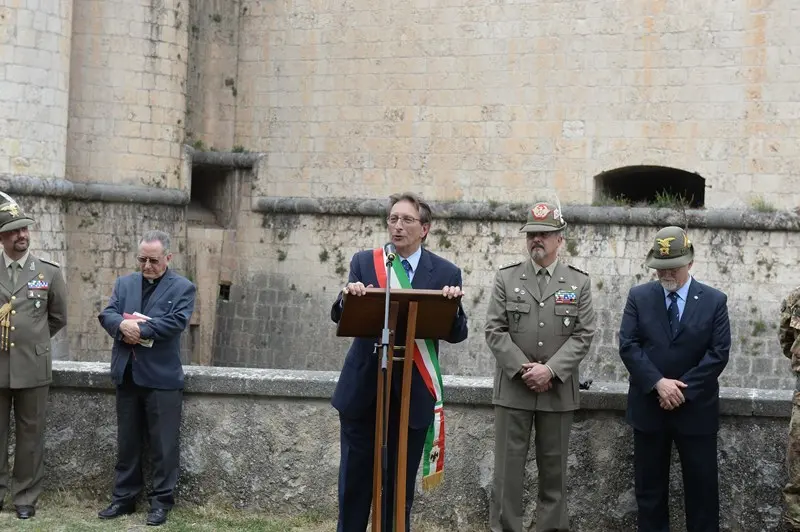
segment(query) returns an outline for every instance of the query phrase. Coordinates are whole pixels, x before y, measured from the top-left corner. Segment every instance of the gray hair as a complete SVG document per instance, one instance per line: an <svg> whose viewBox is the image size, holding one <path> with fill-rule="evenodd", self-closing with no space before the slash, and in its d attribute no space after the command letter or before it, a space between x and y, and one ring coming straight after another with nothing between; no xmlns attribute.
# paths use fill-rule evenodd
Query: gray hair
<svg viewBox="0 0 800 532"><path fill-rule="evenodd" d="M165 255L168 254L170 247L170 239L169 235L165 232L158 230L152 230L145 232L140 241L140 245L143 243L149 243L158 241L162 244L163 250Z"/></svg>

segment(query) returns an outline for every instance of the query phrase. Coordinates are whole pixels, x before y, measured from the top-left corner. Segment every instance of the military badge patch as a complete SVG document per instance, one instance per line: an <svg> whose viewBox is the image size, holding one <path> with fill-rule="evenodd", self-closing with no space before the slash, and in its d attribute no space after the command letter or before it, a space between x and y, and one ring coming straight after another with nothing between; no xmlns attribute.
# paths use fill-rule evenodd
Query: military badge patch
<svg viewBox="0 0 800 532"><path fill-rule="evenodd" d="M540 203L535 205L531 212L535 219L540 220L546 218L550 211L549 207L545 203Z"/></svg>
<svg viewBox="0 0 800 532"><path fill-rule="evenodd" d="M46 290L49 288L49 284L47 281L39 280L33 280L28 282L27 287L30 290Z"/></svg>
<svg viewBox="0 0 800 532"><path fill-rule="evenodd" d="M555 293L555 304L577 304L577 296L575 292L563 290L560 290Z"/></svg>

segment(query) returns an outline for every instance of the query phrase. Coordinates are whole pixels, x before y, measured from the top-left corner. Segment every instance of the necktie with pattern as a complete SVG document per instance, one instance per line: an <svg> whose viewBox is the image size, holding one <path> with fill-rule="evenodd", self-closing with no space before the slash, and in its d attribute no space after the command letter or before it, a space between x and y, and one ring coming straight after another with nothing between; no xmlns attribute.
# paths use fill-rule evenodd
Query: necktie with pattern
<svg viewBox="0 0 800 532"><path fill-rule="evenodd" d="M671 302L668 308L669 323L673 339L677 334L679 326L679 312L677 300L678 300L678 294L675 292L670 292L668 297L670 298Z"/></svg>
<svg viewBox="0 0 800 532"><path fill-rule="evenodd" d="M401 262L401 263L409 279L409 281L411 280L411 276L412 268L408 260L404 259Z"/></svg>

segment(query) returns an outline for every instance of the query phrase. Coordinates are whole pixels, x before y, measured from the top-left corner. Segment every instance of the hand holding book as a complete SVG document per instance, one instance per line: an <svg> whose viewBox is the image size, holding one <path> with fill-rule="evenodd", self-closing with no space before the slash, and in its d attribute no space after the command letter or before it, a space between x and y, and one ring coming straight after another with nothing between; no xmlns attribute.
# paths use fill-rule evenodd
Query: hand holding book
<svg viewBox="0 0 800 532"><path fill-rule="evenodd" d="M137 322L137 323L141 323L151 319L151 318L145 315L138 312L131 313L123 313L123 318L127 320L133 320ZM149 348L153 346L154 340L152 339L148 339L140 338L138 344L144 347L148 347Z"/></svg>

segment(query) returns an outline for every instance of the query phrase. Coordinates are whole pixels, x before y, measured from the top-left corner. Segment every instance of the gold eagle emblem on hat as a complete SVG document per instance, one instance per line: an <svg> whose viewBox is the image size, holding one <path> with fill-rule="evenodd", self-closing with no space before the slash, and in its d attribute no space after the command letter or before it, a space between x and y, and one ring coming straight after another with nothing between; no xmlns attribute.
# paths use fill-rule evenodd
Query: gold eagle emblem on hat
<svg viewBox="0 0 800 532"><path fill-rule="evenodd" d="M7 203L3 204L0 208L0 212L9 212L12 218L18 217L20 213L19 206L11 197L4 193L0 191L0 197L6 199Z"/></svg>
<svg viewBox="0 0 800 532"><path fill-rule="evenodd" d="M11 204L2 205L4 206L0 207L0 212L9 212L12 217L16 217L19 216L19 206L15 203L9 203Z"/></svg>
<svg viewBox="0 0 800 532"><path fill-rule="evenodd" d="M670 242L676 239L673 237L668 237L661 239L657 238L656 241L660 247L660 251L659 249L661 255L669 255L670 249Z"/></svg>

